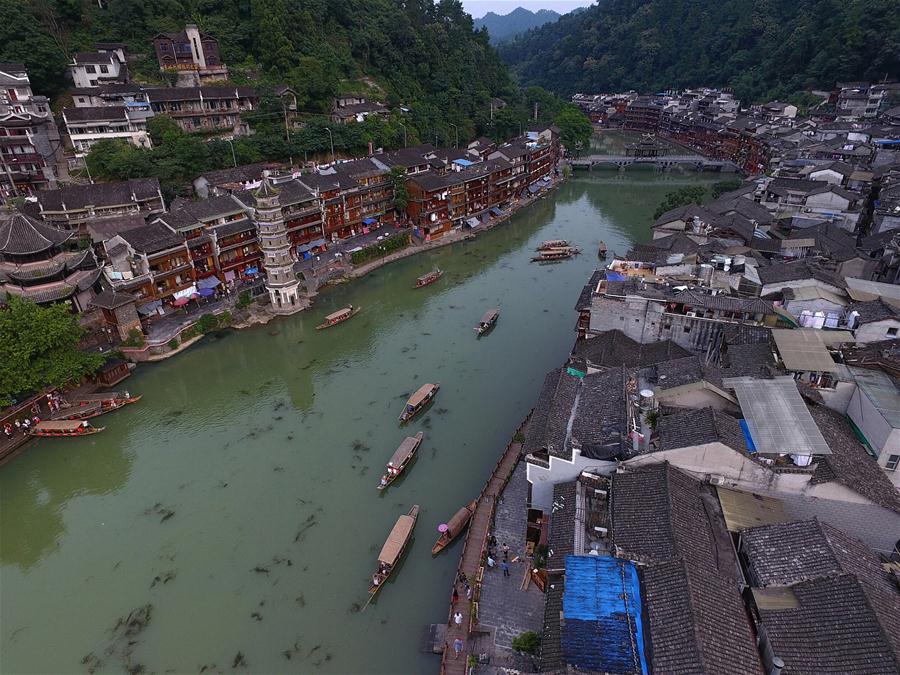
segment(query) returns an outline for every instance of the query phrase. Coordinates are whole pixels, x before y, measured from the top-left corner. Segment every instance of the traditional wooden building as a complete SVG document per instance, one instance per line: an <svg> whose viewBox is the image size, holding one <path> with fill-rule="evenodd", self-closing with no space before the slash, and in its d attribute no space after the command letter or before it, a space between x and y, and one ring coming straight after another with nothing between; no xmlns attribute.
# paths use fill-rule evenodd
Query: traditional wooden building
<svg viewBox="0 0 900 675"><path fill-rule="evenodd" d="M47 222L65 228L86 232L88 224L102 219L132 214L148 216L166 211L158 179L154 178L139 178L121 182L74 185L54 190L44 190L35 194L36 202L25 207L29 214L43 219Z"/></svg>
<svg viewBox="0 0 900 675"><path fill-rule="evenodd" d="M54 226L7 207L0 215L0 301L8 295L19 296L40 304L68 302L74 311L85 311L93 298L100 272L92 249L78 249L74 240L75 233Z"/></svg>

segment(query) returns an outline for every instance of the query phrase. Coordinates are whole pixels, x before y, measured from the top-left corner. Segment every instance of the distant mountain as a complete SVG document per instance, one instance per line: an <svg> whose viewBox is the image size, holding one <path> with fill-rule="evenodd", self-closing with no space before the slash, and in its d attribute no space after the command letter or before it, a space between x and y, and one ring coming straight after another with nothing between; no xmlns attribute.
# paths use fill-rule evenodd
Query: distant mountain
<svg viewBox="0 0 900 675"><path fill-rule="evenodd" d="M539 85L565 96L578 92L620 91L633 88L643 92L689 86L729 86L745 101L784 97L811 88L830 89L838 81L878 81L900 77L900 13L892 3L876 0L673 0L604 0L580 12L567 14L555 22L530 31L500 46L501 55L524 85Z"/></svg>
<svg viewBox="0 0 900 675"><path fill-rule="evenodd" d="M552 10L542 9L535 12L519 7L505 15L499 15L493 12L489 12L482 17L474 20L474 26L476 30L486 27L490 35L490 43L496 44L512 38L529 30L557 20L562 15Z"/></svg>

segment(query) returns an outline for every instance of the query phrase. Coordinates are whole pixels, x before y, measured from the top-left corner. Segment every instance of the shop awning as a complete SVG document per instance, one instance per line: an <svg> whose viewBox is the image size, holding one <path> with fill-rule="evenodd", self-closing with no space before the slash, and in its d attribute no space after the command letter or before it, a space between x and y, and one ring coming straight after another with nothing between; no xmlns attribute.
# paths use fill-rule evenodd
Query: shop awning
<svg viewBox="0 0 900 675"><path fill-rule="evenodd" d="M492 214L498 217L503 215L503 211L500 208L496 207L492 207L490 210Z"/></svg>
<svg viewBox="0 0 900 675"><path fill-rule="evenodd" d="M249 276L258 274L258 268L254 266L255 267L249 267L244 270L244 274Z"/></svg>
<svg viewBox="0 0 900 675"><path fill-rule="evenodd" d="M478 219L474 217L471 217L466 220L467 225L471 228L475 228L476 227L480 224Z"/></svg>
<svg viewBox="0 0 900 675"><path fill-rule="evenodd" d="M212 289L220 285L221 281L215 276L204 278L198 280L196 285L198 290Z"/></svg>
<svg viewBox="0 0 900 675"><path fill-rule="evenodd" d="M145 315L149 315L155 313L162 305L162 301L157 300L137 307L137 311L141 314Z"/></svg>
<svg viewBox="0 0 900 675"><path fill-rule="evenodd" d="M193 295L197 293L197 289L196 285L192 285L185 289L173 293L173 298L176 299L185 298L189 298Z"/></svg>
<svg viewBox="0 0 900 675"><path fill-rule="evenodd" d="M203 288L198 291L198 295L202 297L209 297L214 296L215 292L214 288Z"/></svg>
<svg viewBox="0 0 900 675"><path fill-rule="evenodd" d="M528 191L532 194L539 192L541 188L542 187L536 184L533 184L528 187Z"/></svg>
<svg viewBox="0 0 900 675"><path fill-rule="evenodd" d="M297 249L299 253L304 253L313 249L317 247L323 246L327 243L324 239L318 239L298 246Z"/></svg>
<svg viewBox="0 0 900 675"><path fill-rule="evenodd" d="M371 225L377 223L377 219L376 218L368 217L363 220L363 224L367 225Z"/></svg>

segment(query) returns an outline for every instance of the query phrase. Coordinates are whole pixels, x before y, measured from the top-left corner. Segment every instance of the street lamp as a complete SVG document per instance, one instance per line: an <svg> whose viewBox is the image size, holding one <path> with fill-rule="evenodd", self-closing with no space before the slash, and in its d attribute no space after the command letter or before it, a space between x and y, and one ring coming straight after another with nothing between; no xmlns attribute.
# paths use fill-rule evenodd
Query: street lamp
<svg viewBox="0 0 900 675"><path fill-rule="evenodd" d="M398 122L398 125L402 127L403 129L404 144L404 148L407 147L407 131L406 126L402 123Z"/></svg>
<svg viewBox="0 0 900 675"><path fill-rule="evenodd" d="M329 127L324 127L329 136L330 142L331 154L332 160L332 164L336 163L334 152L333 139L333 135Z"/></svg>
<svg viewBox="0 0 900 675"><path fill-rule="evenodd" d="M236 167L237 165L235 152L233 142L231 138L225 137L224 140L229 143L233 160L233 166Z"/></svg>
<svg viewBox="0 0 900 675"><path fill-rule="evenodd" d="M458 126L452 123L447 123L454 128L455 132L455 148L458 148Z"/></svg>

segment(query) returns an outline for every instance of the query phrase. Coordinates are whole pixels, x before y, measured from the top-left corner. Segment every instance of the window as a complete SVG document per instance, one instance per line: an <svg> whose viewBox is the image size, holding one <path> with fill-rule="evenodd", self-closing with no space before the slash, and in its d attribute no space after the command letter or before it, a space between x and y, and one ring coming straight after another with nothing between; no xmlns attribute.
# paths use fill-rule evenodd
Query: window
<svg viewBox="0 0 900 675"><path fill-rule="evenodd" d="M96 72L96 67L93 65L86 65L85 68L85 72L91 74L95 74Z"/></svg>
<svg viewBox="0 0 900 675"><path fill-rule="evenodd" d="M896 337L898 334L898 328L894 327L887 329L887 336L890 337Z"/></svg>
<svg viewBox="0 0 900 675"><path fill-rule="evenodd" d="M886 463L885 468L888 471L895 471L900 463L900 455L893 454L895 455L890 455Z"/></svg>

